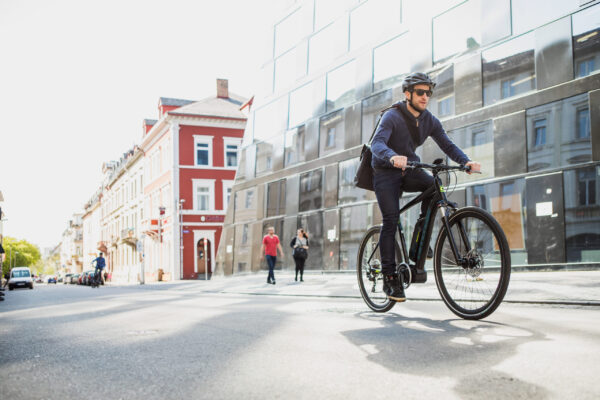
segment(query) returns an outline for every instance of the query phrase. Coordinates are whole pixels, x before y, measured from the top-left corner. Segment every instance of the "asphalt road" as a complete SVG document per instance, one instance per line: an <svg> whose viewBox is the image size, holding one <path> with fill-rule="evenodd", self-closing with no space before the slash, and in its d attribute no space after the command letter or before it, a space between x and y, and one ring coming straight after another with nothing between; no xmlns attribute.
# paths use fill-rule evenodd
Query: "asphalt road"
<svg viewBox="0 0 600 400"><path fill-rule="evenodd" d="M99 289L58 284L8 292L0 307L0 399L373 399L600 399L600 307L565 307L504 304L485 321L457 320L441 302L409 301L382 315L369 312L360 300L224 294L171 288L158 290L136 287L103 287Z"/></svg>

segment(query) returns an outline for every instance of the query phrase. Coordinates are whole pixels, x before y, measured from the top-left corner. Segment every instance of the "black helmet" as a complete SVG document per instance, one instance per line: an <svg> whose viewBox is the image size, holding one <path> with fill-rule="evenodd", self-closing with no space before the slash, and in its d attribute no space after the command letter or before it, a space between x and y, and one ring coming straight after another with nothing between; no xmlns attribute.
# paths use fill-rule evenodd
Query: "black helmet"
<svg viewBox="0 0 600 400"><path fill-rule="evenodd" d="M423 84L430 85L431 89L435 88L436 84L431 80L427 74L418 72L407 75L402 84L402 91L404 92L408 90L418 84Z"/></svg>

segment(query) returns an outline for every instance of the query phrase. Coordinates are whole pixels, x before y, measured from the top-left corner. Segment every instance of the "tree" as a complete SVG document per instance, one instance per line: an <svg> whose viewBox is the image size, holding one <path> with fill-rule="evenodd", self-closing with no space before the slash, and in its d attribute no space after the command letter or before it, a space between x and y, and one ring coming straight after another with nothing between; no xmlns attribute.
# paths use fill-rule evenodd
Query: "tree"
<svg viewBox="0 0 600 400"><path fill-rule="evenodd" d="M2 273L4 274L9 272L12 267L33 267L40 261L41 255L38 247L23 239L20 240L10 237L5 236L2 244L6 254L6 258L2 266Z"/></svg>

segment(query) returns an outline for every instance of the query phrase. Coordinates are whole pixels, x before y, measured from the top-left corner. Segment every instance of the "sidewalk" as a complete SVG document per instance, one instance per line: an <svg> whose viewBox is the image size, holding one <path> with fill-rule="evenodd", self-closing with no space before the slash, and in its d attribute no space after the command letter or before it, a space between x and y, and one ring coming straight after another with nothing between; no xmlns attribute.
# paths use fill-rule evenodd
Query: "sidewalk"
<svg viewBox="0 0 600 400"><path fill-rule="evenodd" d="M143 288L152 289L169 289L218 293L290 296L360 298L359 290L355 273L305 272L304 282L295 282L293 272L276 272L277 285L266 284L266 272L257 274L228 277L217 277L209 281L182 281L146 284ZM579 305L600 306L600 271L558 271L554 272L513 272L504 302L523 303ZM433 301L441 301L432 271L426 284L414 284L406 291L408 300Z"/></svg>

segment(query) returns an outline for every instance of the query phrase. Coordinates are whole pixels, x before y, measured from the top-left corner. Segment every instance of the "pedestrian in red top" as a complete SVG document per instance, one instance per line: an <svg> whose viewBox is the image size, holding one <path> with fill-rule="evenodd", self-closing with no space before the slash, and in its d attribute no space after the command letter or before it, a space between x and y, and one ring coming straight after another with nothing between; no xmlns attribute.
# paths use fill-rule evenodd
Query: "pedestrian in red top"
<svg viewBox="0 0 600 400"><path fill-rule="evenodd" d="M267 283L272 284L276 283L274 276L274 269L276 261L277 253L277 248L283 258L284 254L278 236L274 234L274 227L268 227L267 230L268 234L264 236L262 243L260 252L261 254L261 262L266 254L267 261L269 268L269 272L268 276Z"/></svg>

